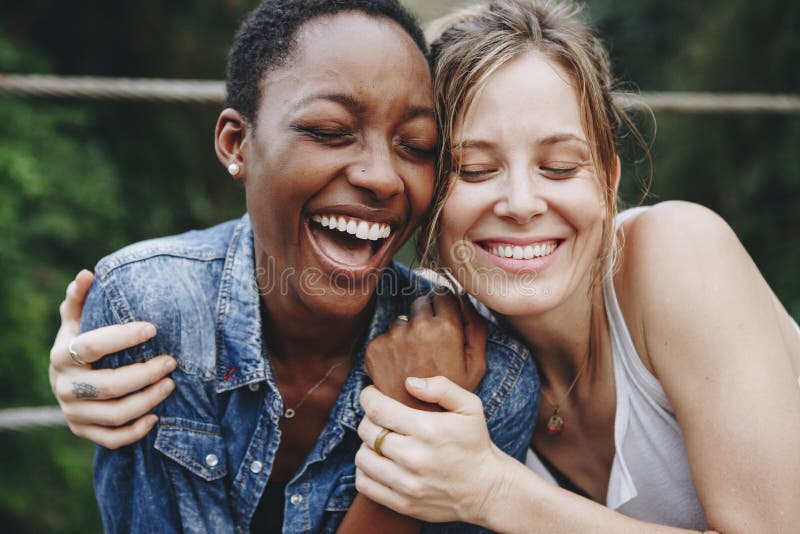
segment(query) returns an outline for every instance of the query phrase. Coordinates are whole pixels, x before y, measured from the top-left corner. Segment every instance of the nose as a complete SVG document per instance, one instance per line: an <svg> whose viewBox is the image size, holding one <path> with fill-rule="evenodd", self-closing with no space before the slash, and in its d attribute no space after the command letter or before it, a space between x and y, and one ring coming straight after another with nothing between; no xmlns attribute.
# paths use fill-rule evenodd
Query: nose
<svg viewBox="0 0 800 534"><path fill-rule="evenodd" d="M537 176L529 171L526 165L510 169L504 180L497 182L501 190L494 207L494 212L498 217L512 221L518 224L525 224L529 222L535 217L543 213L547 210L548 205L537 182Z"/></svg>
<svg viewBox="0 0 800 534"><path fill-rule="evenodd" d="M386 200L404 191L404 183L396 167L396 162L389 143L385 141L375 141L366 146L362 158L348 167L347 176L349 183L355 187L368 191L378 200Z"/></svg>

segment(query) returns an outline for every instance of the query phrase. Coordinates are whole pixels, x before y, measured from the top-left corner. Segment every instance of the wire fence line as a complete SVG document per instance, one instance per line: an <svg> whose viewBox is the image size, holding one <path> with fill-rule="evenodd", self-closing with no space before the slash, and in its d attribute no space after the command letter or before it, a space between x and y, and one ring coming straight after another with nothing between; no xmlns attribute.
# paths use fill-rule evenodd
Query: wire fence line
<svg viewBox="0 0 800 534"><path fill-rule="evenodd" d="M55 406L49 406L45 407L34 407L16 408L0 410L0 432L5 431L16 431L40 428L67 426L67 422L59 407Z"/></svg>
<svg viewBox="0 0 800 534"><path fill-rule="evenodd" d="M31 97L155 101L218 104L223 101L225 93L224 82L219 81L92 77L73 77L42 75L0 74L0 95ZM617 95L618 103L629 109L649 108L655 111L662 111L692 113L800 113L800 94L757 94L735 93L667 92L643 92L637 95Z"/></svg>

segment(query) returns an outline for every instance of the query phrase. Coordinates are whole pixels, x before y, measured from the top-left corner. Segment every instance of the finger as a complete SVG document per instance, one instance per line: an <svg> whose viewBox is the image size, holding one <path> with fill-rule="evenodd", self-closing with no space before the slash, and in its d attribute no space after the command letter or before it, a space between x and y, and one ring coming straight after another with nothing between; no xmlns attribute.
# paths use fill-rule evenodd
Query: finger
<svg viewBox="0 0 800 534"><path fill-rule="evenodd" d="M418 318L428 318L433 316L433 312L430 295L424 295L415 299L410 306L410 317L412 321Z"/></svg>
<svg viewBox="0 0 800 534"><path fill-rule="evenodd" d="M398 317L394 319L392 323L390 325L390 330L397 328L401 328L406 326L410 323L408 319L402 319Z"/></svg>
<svg viewBox="0 0 800 534"><path fill-rule="evenodd" d="M108 427L118 427L126 424L130 421L137 419L150 411L167 397L174 389L174 383L170 378L166 378L138 393L114 400L98 400L64 403L62 407L66 417L70 423L81 425L98 425Z"/></svg>
<svg viewBox="0 0 800 534"><path fill-rule="evenodd" d="M476 395L462 388L443 376L428 378L422 378L410 377L406 379L406 387L411 395L425 402L437 404L448 411L466 415L482 414L482 404Z"/></svg>
<svg viewBox="0 0 800 534"><path fill-rule="evenodd" d="M114 450L141 440L153 427L158 420L157 416L153 414L149 414L140 418L132 424L123 427L115 428L111 428L95 425L74 425L71 429L76 436L86 439L106 448Z"/></svg>
<svg viewBox="0 0 800 534"><path fill-rule="evenodd" d="M380 455L375 451L364 444L362 444L355 457L355 461L357 468L362 470L367 476L383 485L401 492L408 488L410 479L413 476L405 470L404 467L387 458Z"/></svg>
<svg viewBox="0 0 800 534"><path fill-rule="evenodd" d="M104 356L118 352L138 345L150 339L156 335L156 327L150 323L144 322L134 322L103 327L83 333L72 341L72 347L82 361L89 363L95 362ZM68 351L64 356L64 361L71 362Z"/></svg>
<svg viewBox="0 0 800 534"><path fill-rule="evenodd" d="M433 314L438 317L441 317L457 325L461 326L463 323L462 316L459 303L455 296L451 293L447 292L448 293L434 295L431 300L432 304Z"/></svg>
<svg viewBox="0 0 800 534"><path fill-rule="evenodd" d="M408 508L408 503L400 496L390 488L384 486L370 477L365 473L356 468L356 488L358 492L366 496L371 500L402 514L404 510Z"/></svg>
<svg viewBox="0 0 800 534"><path fill-rule="evenodd" d="M486 340L488 333L486 322L473 306L468 296L464 295L458 301L464 326L465 336L465 342L468 348L480 348L485 347Z"/></svg>
<svg viewBox="0 0 800 534"><path fill-rule="evenodd" d="M78 398L90 398L100 400L112 399L124 396L142 389L157 382L176 369L178 363L173 356L161 355L146 362L132 364L113 369L82 369L58 379L56 395L62 401L71 401ZM94 391L94 395L87 394Z"/></svg>
<svg viewBox="0 0 800 534"><path fill-rule="evenodd" d="M82 309L86 297L94 279L94 275L89 271L84 269L80 271L74 280L68 285L64 302L60 310L61 318L62 322L72 322L79 323Z"/></svg>
<svg viewBox="0 0 800 534"><path fill-rule="evenodd" d="M398 453L402 451L404 447L408 447L410 441L408 437L393 431L390 429L386 429L391 431L383 438L381 445L381 454L386 457L394 460L398 459ZM377 425L368 417L364 417L358 427L358 436L369 449L375 450L375 443L384 427Z"/></svg>
<svg viewBox="0 0 800 534"><path fill-rule="evenodd" d="M400 434L406 435L420 431L420 426L424 424L425 418L431 415L427 412L410 408L378 391L374 386L369 386L360 393L360 401L367 417L375 424L389 429Z"/></svg>
<svg viewBox="0 0 800 534"><path fill-rule="evenodd" d="M485 355L488 332L486 322L475 309L466 295L464 295L459 300L464 327L465 359L466 367L470 376L475 378L470 382L477 385L483 377L486 371L487 364Z"/></svg>

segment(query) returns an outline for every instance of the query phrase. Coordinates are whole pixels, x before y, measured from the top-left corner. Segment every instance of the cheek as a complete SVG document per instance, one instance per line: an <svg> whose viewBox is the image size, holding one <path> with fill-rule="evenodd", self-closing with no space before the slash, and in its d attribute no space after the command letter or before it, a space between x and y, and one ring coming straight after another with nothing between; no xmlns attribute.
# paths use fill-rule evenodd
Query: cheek
<svg viewBox="0 0 800 534"><path fill-rule="evenodd" d="M432 164L420 165L406 171L404 175L408 177L405 181L406 192L410 206L412 219L418 220L427 212L431 205L433 194L434 172L434 165Z"/></svg>
<svg viewBox="0 0 800 534"><path fill-rule="evenodd" d="M466 184L458 181L453 187L442 211L440 227L439 249L440 255L447 265L452 268L463 263L468 257L467 251L459 243L468 237L471 229L478 223L482 214L491 209L491 203L486 201L490 196L476 184Z"/></svg>

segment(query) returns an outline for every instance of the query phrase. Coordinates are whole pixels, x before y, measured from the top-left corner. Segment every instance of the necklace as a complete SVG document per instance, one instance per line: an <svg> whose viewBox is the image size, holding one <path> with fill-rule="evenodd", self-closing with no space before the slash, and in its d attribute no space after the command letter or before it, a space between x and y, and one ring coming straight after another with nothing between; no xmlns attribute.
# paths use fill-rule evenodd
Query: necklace
<svg viewBox="0 0 800 534"><path fill-rule="evenodd" d="M577 383L588 361L589 352L588 349L582 364L575 377L565 393L557 403L553 403L547 395L542 390L542 394L553 409L553 413L548 420L546 427L548 434L556 436L561 434L565 423L563 418L559 413L560 405L567 399Z"/></svg>
<svg viewBox="0 0 800 534"><path fill-rule="evenodd" d="M281 416L286 419L291 419L295 417L297 411L304 403L330 376L334 370L344 364L346 362L342 361L331 366L322 378L308 390L298 403L293 407L286 408Z"/></svg>

